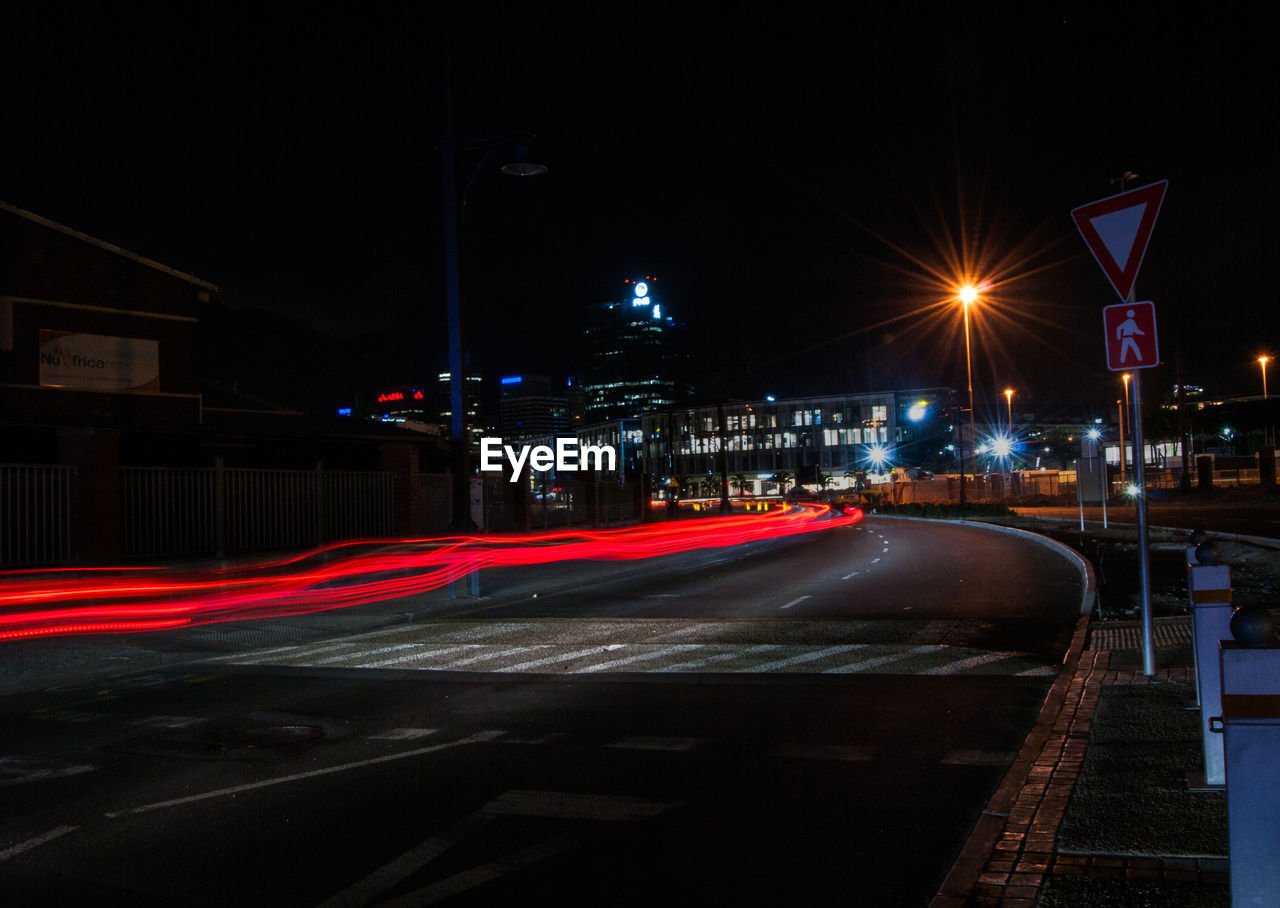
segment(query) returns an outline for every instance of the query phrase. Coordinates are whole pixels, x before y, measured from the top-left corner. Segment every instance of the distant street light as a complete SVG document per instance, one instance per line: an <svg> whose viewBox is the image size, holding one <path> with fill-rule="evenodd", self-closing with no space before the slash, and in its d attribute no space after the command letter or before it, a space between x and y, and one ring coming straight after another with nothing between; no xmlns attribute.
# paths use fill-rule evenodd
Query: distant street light
<svg viewBox="0 0 1280 908"><path fill-rule="evenodd" d="M1013 425L1011 403L1012 397L1015 393L1013 389L1009 388L1004 391L1007 400L1008 410L1008 433L1011 438L1013 435Z"/></svg>
<svg viewBox="0 0 1280 908"><path fill-rule="evenodd" d="M1263 398L1265 401L1267 398L1266 369L1267 362L1270 360L1270 357L1265 355L1258 358L1261 369L1262 378Z"/></svg>

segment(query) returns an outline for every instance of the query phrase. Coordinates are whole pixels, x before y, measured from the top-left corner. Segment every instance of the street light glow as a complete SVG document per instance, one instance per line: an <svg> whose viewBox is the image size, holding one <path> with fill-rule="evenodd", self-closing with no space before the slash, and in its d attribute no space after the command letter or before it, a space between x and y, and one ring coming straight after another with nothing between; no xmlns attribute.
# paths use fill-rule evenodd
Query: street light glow
<svg viewBox="0 0 1280 908"><path fill-rule="evenodd" d="M958 294L960 301L966 306L975 303L978 297L978 289L972 285L966 284L959 289Z"/></svg>

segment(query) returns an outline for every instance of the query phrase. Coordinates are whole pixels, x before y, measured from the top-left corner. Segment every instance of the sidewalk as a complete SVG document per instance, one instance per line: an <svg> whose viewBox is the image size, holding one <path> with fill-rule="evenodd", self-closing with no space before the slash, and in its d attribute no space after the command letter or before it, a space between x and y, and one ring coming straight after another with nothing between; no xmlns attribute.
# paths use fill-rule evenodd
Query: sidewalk
<svg viewBox="0 0 1280 908"><path fill-rule="evenodd" d="M1091 908L1095 906L1185 908L1229 905L1226 810L1223 793L1189 793L1185 774L1203 765L1198 714L1184 707L1195 699L1189 617L1157 620L1157 673L1151 680L1142 675L1136 628L1128 622L1089 627L1089 616L1083 616L1067 662L1016 762L992 799L932 907L966 908L970 906Z"/></svg>

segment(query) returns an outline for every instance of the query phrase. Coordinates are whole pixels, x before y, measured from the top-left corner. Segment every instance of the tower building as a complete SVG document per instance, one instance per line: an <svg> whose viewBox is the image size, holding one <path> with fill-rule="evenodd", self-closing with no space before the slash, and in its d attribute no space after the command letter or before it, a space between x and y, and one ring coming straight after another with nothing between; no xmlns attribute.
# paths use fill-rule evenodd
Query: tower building
<svg viewBox="0 0 1280 908"><path fill-rule="evenodd" d="M584 332L589 360L587 374L583 384L585 407L584 421L593 423L617 419L631 418L684 403L691 395L692 389L687 379L688 363L684 324L676 321L659 295L656 279L648 275L645 279L624 281L627 291L623 298L592 305Z"/></svg>

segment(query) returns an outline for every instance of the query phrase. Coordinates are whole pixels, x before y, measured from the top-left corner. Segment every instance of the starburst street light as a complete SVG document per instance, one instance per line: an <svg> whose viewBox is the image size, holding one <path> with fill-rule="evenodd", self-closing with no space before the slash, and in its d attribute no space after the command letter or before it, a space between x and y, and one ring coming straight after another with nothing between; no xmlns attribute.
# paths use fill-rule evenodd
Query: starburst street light
<svg viewBox="0 0 1280 908"><path fill-rule="evenodd" d="M1262 378L1263 399L1267 400L1266 367L1271 358L1271 357L1264 355L1257 358L1260 365Z"/></svg>
<svg viewBox="0 0 1280 908"><path fill-rule="evenodd" d="M1008 409L1008 432L1011 437L1013 433L1011 400L1014 393L1014 389L1008 388L1003 392L1006 397Z"/></svg>

